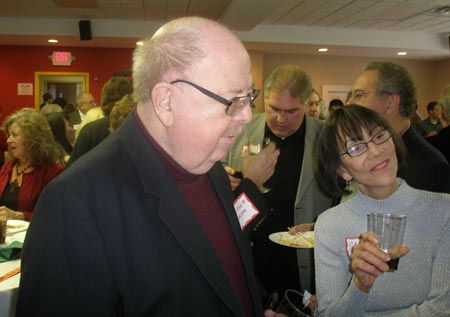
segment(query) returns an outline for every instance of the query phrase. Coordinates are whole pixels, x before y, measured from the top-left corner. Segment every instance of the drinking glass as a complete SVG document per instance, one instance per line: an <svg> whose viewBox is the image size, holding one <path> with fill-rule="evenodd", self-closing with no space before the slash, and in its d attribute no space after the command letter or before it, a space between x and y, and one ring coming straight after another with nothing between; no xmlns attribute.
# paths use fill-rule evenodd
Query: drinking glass
<svg viewBox="0 0 450 317"><path fill-rule="evenodd" d="M285 294L278 307L276 311L279 314L281 314L287 317L311 317L308 313L308 309L307 307L309 303L309 298L305 297L301 292L291 289L287 289Z"/></svg>
<svg viewBox="0 0 450 317"><path fill-rule="evenodd" d="M407 217L404 215L389 214L381 213L371 213L367 215L368 219L368 231L372 231L378 235L380 239L379 247L391 256L391 259L388 263L390 272L397 270L400 256L400 250L403 240Z"/></svg>
<svg viewBox="0 0 450 317"><path fill-rule="evenodd" d="M248 147L248 153L251 155L255 155L257 154L271 142L270 138L266 137L262 141L260 137L254 136L256 137L251 137L249 138ZM259 188L262 194L269 192L271 189L263 185Z"/></svg>

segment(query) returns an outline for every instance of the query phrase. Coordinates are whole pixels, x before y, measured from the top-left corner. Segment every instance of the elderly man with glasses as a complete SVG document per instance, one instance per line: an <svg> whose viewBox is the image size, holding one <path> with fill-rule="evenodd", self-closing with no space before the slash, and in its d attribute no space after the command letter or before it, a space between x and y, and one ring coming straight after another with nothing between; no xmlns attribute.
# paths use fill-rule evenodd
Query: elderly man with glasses
<svg viewBox="0 0 450 317"><path fill-rule="evenodd" d="M228 177L220 161L226 154L244 125L250 121L252 115L250 105L258 94L253 88L250 59L242 43L225 27L213 21L197 17L185 17L167 23L133 53L133 83L137 106L116 131L72 165L63 176L47 187L39 202L23 251L22 275L16 316L182 316L247 317L263 315L252 264L250 244L242 231Z"/></svg>
<svg viewBox="0 0 450 317"><path fill-rule="evenodd" d="M384 116L401 136L408 152L406 166L399 172L398 176L406 181L410 186L430 191L450 193L450 166L443 155L423 138L411 125L411 119L417 108L416 86L412 77L404 66L388 62L373 62L367 66L365 70L356 80L353 86L352 94L348 102L356 104L372 109Z"/></svg>

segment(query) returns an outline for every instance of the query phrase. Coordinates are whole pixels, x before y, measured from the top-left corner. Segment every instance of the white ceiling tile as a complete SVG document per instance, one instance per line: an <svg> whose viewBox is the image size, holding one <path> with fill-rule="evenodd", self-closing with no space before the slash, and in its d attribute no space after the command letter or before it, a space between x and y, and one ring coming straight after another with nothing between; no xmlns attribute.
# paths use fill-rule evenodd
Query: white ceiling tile
<svg viewBox="0 0 450 317"><path fill-rule="evenodd" d="M331 30L360 30L369 31L376 30L402 32L406 34L421 34L426 33L435 36L443 36L446 40L450 32L450 16L433 16L430 11L440 6L450 5L450 0L95 0L97 8L78 8L58 7L54 0L0 0L0 23L9 17L16 18L22 17L40 19L100 19L151 22L165 20L186 15L199 15L213 18L223 22L233 29L249 31L263 27L308 27L308 30L315 30L324 27ZM0 30L0 46L4 36L17 24L12 23ZM74 4L81 3L89 0L56 0ZM289 34L282 33L280 37L289 37ZM46 24L41 22L37 28Z"/></svg>

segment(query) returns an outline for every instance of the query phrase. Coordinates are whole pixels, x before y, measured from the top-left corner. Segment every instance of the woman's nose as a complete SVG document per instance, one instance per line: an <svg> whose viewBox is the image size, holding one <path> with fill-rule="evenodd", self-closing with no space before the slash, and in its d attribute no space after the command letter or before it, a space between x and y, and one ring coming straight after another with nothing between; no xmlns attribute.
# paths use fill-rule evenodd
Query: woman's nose
<svg viewBox="0 0 450 317"><path fill-rule="evenodd" d="M369 153L374 156L378 156L381 152L381 145L378 145L372 142L369 142L367 145Z"/></svg>

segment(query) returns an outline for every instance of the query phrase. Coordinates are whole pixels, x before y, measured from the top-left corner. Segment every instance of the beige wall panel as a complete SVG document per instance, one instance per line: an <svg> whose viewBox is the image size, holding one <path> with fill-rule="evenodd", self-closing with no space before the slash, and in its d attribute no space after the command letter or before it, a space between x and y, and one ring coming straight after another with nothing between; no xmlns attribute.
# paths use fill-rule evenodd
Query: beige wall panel
<svg viewBox="0 0 450 317"><path fill-rule="evenodd" d="M367 64L378 59L373 58L329 56L298 55L292 54L275 54L251 52L254 77L260 74L265 78L270 71L277 66L283 64L288 63L297 65L305 69L311 76L314 88L321 93L323 85L352 85L356 78L363 70ZM445 86L450 83L450 58L446 60L436 61L431 61L391 59L385 59L383 60L401 64L408 68L415 80L418 88L418 94L419 110L422 115L426 117L426 106L429 101L436 100ZM254 78L256 88L259 80L263 81L263 79ZM256 69L262 65L261 70ZM258 98L260 103L263 98Z"/></svg>

